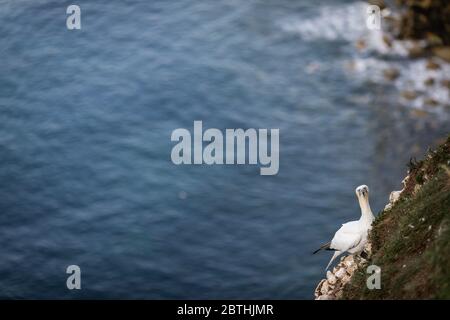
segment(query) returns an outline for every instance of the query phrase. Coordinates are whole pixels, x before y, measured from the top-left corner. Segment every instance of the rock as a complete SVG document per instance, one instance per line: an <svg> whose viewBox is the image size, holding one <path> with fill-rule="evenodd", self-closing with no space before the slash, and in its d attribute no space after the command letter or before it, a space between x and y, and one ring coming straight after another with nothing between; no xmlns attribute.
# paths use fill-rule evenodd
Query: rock
<svg viewBox="0 0 450 320"><path fill-rule="evenodd" d="M435 107L439 105L438 101L435 101L437 100L430 98L428 98L424 100L424 104L428 106Z"/></svg>
<svg viewBox="0 0 450 320"><path fill-rule="evenodd" d="M329 289L328 286L328 282L326 281L324 281L320 289L321 294L325 294L324 295L328 293Z"/></svg>
<svg viewBox="0 0 450 320"><path fill-rule="evenodd" d="M441 81L441 85L448 88L449 90L450 88L450 79L445 79Z"/></svg>
<svg viewBox="0 0 450 320"><path fill-rule="evenodd" d="M401 190L396 191L392 191L389 196L389 203L386 205L385 210L386 208L388 209L392 208L392 207L399 199L405 187L408 177L405 177L403 181L402 180L403 189ZM370 250L372 250L371 249L371 245L369 241L367 245L370 246L370 248L366 248ZM366 249L365 250L367 253Z"/></svg>
<svg viewBox="0 0 450 320"><path fill-rule="evenodd" d="M335 299L331 296L329 295L325 295L325 294L320 296L315 300L333 300Z"/></svg>
<svg viewBox="0 0 450 320"><path fill-rule="evenodd" d="M407 100L413 100L417 98L418 94L417 92L413 91L406 90L401 92L401 96Z"/></svg>
<svg viewBox="0 0 450 320"><path fill-rule="evenodd" d="M354 255L350 255L344 258L343 263L347 268L351 266L356 263L355 262L353 256Z"/></svg>
<svg viewBox="0 0 450 320"><path fill-rule="evenodd" d="M398 190L400 191L395 191L391 192L391 193L389 197L389 203L385 206L384 210L390 210L394 204L399 198L403 190Z"/></svg>
<svg viewBox="0 0 450 320"><path fill-rule="evenodd" d="M323 284L326 280L327 279L323 279L323 281L322 279L316 288L315 291L315 297L318 298L321 294L321 288Z"/></svg>
<svg viewBox="0 0 450 320"><path fill-rule="evenodd" d="M426 52L424 48L419 44L415 42L410 48L409 47L408 53L411 58L416 58L424 56Z"/></svg>
<svg viewBox="0 0 450 320"><path fill-rule="evenodd" d="M343 267L339 269L335 274L336 277L340 279L344 277L346 275L346 271L344 267Z"/></svg>
<svg viewBox="0 0 450 320"><path fill-rule="evenodd" d="M426 86L430 86L434 85L435 81L434 78L427 78L424 83Z"/></svg>
<svg viewBox="0 0 450 320"><path fill-rule="evenodd" d="M366 252L367 256L370 257L371 257L372 253L372 245L370 241L367 241L367 242L364 248L364 252Z"/></svg>
<svg viewBox="0 0 450 320"><path fill-rule="evenodd" d="M366 41L364 39L360 39L356 41L355 45L357 49L361 51L365 49L367 46Z"/></svg>
<svg viewBox="0 0 450 320"><path fill-rule="evenodd" d="M430 70L436 70L441 68L439 64L434 61L430 59L430 61L429 59L426 65L426 68Z"/></svg>
<svg viewBox="0 0 450 320"><path fill-rule="evenodd" d="M407 184L407 183L410 178L409 173L402 181L403 188L405 188Z"/></svg>
<svg viewBox="0 0 450 320"><path fill-rule="evenodd" d="M392 40L389 36L388 37L385 33L382 38L384 43L385 43L387 47L391 48L392 46Z"/></svg>
<svg viewBox="0 0 450 320"><path fill-rule="evenodd" d="M401 194L401 192L404 190L399 190L401 191L393 191L390 193L389 200L391 204L392 202L392 204L396 202L396 200L397 202Z"/></svg>
<svg viewBox="0 0 450 320"><path fill-rule="evenodd" d="M375 5L377 6L382 10L386 8L386 4L385 4L384 0L370 0L367 2L371 5Z"/></svg>
<svg viewBox="0 0 450 320"><path fill-rule="evenodd" d="M440 38L437 34L430 32L429 31L426 35L426 40L429 46L441 46L443 45L443 41L441 37Z"/></svg>
<svg viewBox="0 0 450 320"><path fill-rule="evenodd" d="M433 48L432 52L438 57L446 61L446 62L450 62L450 46L443 46L439 47Z"/></svg>
<svg viewBox="0 0 450 320"><path fill-rule="evenodd" d="M318 285L315 290L315 300L321 300L338 299L342 297L343 293L343 289L346 283L350 282L352 277L354 273L358 268L358 266L362 263L363 259L353 255L350 255L341 257L339 262L332 272L328 270L326 274L326 279L322 279ZM369 241L365 246L364 250L369 254L371 254L371 246Z"/></svg>
<svg viewBox="0 0 450 320"><path fill-rule="evenodd" d="M390 81L397 79L400 73L399 73L398 69L392 68L388 69L385 69L383 72L384 77L388 80L392 80Z"/></svg>
<svg viewBox="0 0 450 320"><path fill-rule="evenodd" d="M337 279L329 270L327 273L327 282L331 285L335 285L337 281Z"/></svg>
<svg viewBox="0 0 450 320"><path fill-rule="evenodd" d="M392 15L383 15L383 22L384 20L386 22L385 26L387 27L387 31L388 31L393 34L396 34L401 27L401 19L391 14Z"/></svg>
<svg viewBox="0 0 450 320"><path fill-rule="evenodd" d="M413 4L424 9L428 9L431 6L432 0L420 0L418 1L410 1L412 5Z"/></svg>
<svg viewBox="0 0 450 320"><path fill-rule="evenodd" d="M359 263L358 261L359 265L365 265L367 262L368 261L364 258L360 256L359 257Z"/></svg>
<svg viewBox="0 0 450 320"><path fill-rule="evenodd" d="M350 275L345 275L342 279L342 284L344 285L350 281L351 279Z"/></svg>
<svg viewBox="0 0 450 320"><path fill-rule="evenodd" d="M354 273L358 268L357 264L356 263L354 264L353 265L348 267L347 270L348 273L352 276Z"/></svg>

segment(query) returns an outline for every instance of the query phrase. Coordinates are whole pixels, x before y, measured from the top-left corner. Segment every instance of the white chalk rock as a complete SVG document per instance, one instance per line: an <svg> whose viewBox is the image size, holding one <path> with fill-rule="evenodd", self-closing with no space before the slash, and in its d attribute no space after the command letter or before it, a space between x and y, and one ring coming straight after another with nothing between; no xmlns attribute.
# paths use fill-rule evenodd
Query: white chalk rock
<svg viewBox="0 0 450 320"><path fill-rule="evenodd" d="M364 249L364 251L368 254L366 255L371 256L372 252L372 246L370 242L368 241L365 246Z"/></svg>
<svg viewBox="0 0 450 320"><path fill-rule="evenodd" d="M329 290L328 283L329 282L325 281L322 286L320 290L320 291L323 295L327 294Z"/></svg>
<svg viewBox="0 0 450 320"><path fill-rule="evenodd" d="M315 297L318 298L321 294L321 288L323 284L326 280L327 279L322 279L318 285L315 290Z"/></svg>
<svg viewBox="0 0 450 320"><path fill-rule="evenodd" d="M410 178L410 177L408 174L402 181L403 188L404 186L405 188L408 181Z"/></svg>
<svg viewBox="0 0 450 320"><path fill-rule="evenodd" d="M393 204L394 203L398 200L403 190L399 190L401 191L392 191L390 194L389 198L389 202Z"/></svg>
<svg viewBox="0 0 450 320"><path fill-rule="evenodd" d="M351 276L347 275L344 275L341 280L342 281L342 285L344 285L350 281L351 280Z"/></svg>
<svg viewBox="0 0 450 320"><path fill-rule="evenodd" d="M349 275L353 275L356 270L357 270L358 266L355 262L354 264L348 267L347 268L347 272Z"/></svg>
<svg viewBox="0 0 450 320"><path fill-rule="evenodd" d="M344 277L346 275L346 271L344 267L343 267L339 269L335 274L336 277L340 279Z"/></svg>
<svg viewBox="0 0 450 320"><path fill-rule="evenodd" d="M331 285L332 285L336 284L337 280L334 274L333 274L329 271L327 271L327 282Z"/></svg>
<svg viewBox="0 0 450 320"><path fill-rule="evenodd" d="M320 296L316 299L319 300L333 300L333 297L329 295L328 295L325 294Z"/></svg>
<svg viewBox="0 0 450 320"><path fill-rule="evenodd" d="M353 256L354 255L350 255L346 257L343 262L344 266L348 268L349 267L356 263L355 262Z"/></svg>
<svg viewBox="0 0 450 320"><path fill-rule="evenodd" d="M403 191L403 188L402 190L396 191L392 191L390 194L389 199L389 203L385 206L384 210L388 210L391 209L394 203L397 202L400 197L400 196Z"/></svg>

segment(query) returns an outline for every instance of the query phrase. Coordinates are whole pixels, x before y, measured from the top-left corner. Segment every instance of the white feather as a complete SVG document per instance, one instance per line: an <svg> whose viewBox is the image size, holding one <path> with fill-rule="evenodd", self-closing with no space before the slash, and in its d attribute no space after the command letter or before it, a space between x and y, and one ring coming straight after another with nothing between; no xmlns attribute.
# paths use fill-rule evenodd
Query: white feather
<svg viewBox="0 0 450 320"><path fill-rule="evenodd" d="M374 217L370 208L368 197L369 190L367 186L363 185L358 187L355 191L357 195L361 209L361 218L358 220L345 223L335 234L330 244L330 248L335 250L334 254L326 268L326 271L333 261L335 259L344 252L348 252L352 254L356 254L362 252L367 241L368 232L371 228Z"/></svg>

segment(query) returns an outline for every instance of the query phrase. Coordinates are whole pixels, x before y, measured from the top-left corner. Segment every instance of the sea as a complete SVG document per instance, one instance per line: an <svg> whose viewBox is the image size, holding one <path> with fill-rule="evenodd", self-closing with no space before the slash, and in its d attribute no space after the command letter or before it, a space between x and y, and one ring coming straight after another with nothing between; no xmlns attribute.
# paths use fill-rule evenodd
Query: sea
<svg viewBox="0 0 450 320"><path fill-rule="evenodd" d="M429 148L437 145L450 131L448 90L427 88L441 104L430 109L401 99L401 90L416 83L427 72L424 59L412 61L400 52L385 53L374 30L366 28L365 2L341 0L226 0L204 1L189 0L113 1L0 0L0 298L9 299L313 299L315 287L323 277L331 252L310 253L329 240L342 223L361 217L354 189L361 184L369 185L371 206L375 215L383 209L392 190L400 190L411 157L422 158ZM280 129L280 165L278 175L262 176L258 165L176 165L171 161L172 131L182 127L192 131L194 120L202 121L204 128ZM81 8L81 30L66 29L66 8L73 3ZM81 290L67 289L69 265L78 265L81 271ZM380 76L384 69L394 66L401 72L394 84ZM367 50L360 52L354 45L362 37L367 39Z"/></svg>

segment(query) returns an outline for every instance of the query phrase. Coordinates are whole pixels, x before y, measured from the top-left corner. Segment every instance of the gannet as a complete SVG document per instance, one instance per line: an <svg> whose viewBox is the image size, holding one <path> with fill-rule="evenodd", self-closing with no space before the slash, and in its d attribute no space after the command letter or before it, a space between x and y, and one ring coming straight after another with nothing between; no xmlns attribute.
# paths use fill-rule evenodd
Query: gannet
<svg viewBox="0 0 450 320"><path fill-rule="evenodd" d="M361 218L356 221L351 221L343 224L341 228L336 233L331 241L323 245L312 254L314 254L321 250L331 250L335 251L325 270L327 270L331 264L337 257L345 252L352 254L359 254L362 252L367 241L368 232L371 228L374 217L369 204L369 188L365 185L361 185L354 190L358 199L361 210Z"/></svg>

